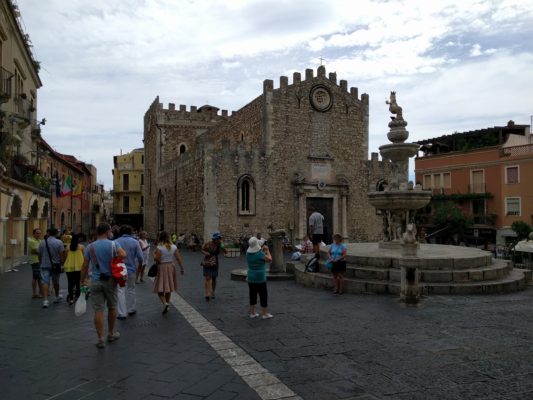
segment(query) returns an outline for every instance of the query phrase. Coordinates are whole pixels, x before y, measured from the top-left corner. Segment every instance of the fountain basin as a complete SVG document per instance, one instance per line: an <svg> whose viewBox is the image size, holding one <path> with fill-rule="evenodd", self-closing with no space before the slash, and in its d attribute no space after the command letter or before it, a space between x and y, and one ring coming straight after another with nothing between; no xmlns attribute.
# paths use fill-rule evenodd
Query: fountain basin
<svg viewBox="0 0 533 400"><path fill-rule="evenodd" d="M420 145L415 143L393 143L389 144L383 145L379 147L380 153L384 159L388 159L392 161L407 161L408 158L412 157L417 154Z"/></svg>

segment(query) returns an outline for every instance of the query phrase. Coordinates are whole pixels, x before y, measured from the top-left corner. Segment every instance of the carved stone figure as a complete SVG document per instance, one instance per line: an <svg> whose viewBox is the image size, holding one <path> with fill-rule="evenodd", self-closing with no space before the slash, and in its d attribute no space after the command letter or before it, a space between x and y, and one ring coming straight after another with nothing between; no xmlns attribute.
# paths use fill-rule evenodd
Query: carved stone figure
<svg viewBox="0 0 533 400"><path fill-rule="evenodd" d="M391 91L390 97L390 101L385 101L387 102L385 103L389 105L389 110L392 114L396 114L396 117L391 117L391 119L402 120L403 120L403 118L402 107L399 106L396 101L396 93L395 91Z"/></svg>
<svg viewBox="0 0 533 400"><path fill-rule="evenodd" d="M403 243L408 244L416 244L417 242L415 234L415 229L414 224L410 223L408 225L407 223L406 231L403 235Z"/></svg>

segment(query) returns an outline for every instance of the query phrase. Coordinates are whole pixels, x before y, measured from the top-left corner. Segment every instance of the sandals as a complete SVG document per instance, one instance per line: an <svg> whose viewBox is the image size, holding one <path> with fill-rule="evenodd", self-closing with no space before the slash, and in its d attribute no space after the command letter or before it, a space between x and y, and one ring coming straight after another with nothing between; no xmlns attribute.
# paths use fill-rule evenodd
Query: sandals
<svg viewBox="0 0 533 400"><path fill-rule="evenodd" d="M97 348L101 349L105 348L105 343L103 339L101 339L95 344Z"/></svg>

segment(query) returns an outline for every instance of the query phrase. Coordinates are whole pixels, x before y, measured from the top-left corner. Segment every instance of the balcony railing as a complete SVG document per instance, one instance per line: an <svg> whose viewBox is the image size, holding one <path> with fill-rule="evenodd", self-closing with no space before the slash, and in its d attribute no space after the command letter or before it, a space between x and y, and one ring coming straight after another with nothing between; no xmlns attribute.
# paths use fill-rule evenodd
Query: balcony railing
<svg viewBox="0 0 533 400"><path fill-rule="evenodd" d="M480 182L476 183L472 183L468 185L469 194L470 193L486 193L486 183L484 182Z"/></svg>
<svg viewBox="0 0 533 400"><path fill-rule="evenodd" d="M11 80L14 75L14 74L8 71L2 67L0 67L0 103L3 103L8 101L11 97L11 92L12 94L11 87Z"/></svg>
<svg viewBox="0 0 533 400"><path fill-rule="evenodd" d="M15 99L16 111L19 117L18 122L20 122L29 126L33 119L33 114L35 109L31 101L25 98L19 97Z"/></svg>
<svg viewBox="0 0 533 400"><path fill-rule="evenodd" d="M477 215L473 215L473 222L474 224L483 225L494 226L496 222L497 216L496 214L475 214Z"/></svg>
<svg viewBox="0 0 533 400"><path fill-rule="evenodd" d="M533 144L525 144L527 145L522 145L503 148L500 151L500 156L514 156L529 155L533 153Z"/></svg>

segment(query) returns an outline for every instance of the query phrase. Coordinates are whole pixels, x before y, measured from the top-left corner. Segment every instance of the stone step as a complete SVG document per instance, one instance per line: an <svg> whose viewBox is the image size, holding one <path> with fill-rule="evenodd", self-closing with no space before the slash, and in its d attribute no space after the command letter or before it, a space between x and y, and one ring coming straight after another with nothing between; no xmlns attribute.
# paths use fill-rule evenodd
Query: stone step
<svg viewBox="0 0 533 400"><path fill-rule="evenodd" d="M499 279L503 279L511 271L512 267L509 261L505 260L494 260L493 264L489 266L478 268L455 270L430 270L420 269L420 282L438 282L442 283L449 282L475 282ZM348 264L346 269L345 278L400 282L401 274L399 268L381 268L377 267ZM320 272L329 273L329 271L325 268L323 263L321 263Z"/></svg>
<svg viewBox="0 0 533 400"><path fill-rule="evenodd" d="M430 295L441 294L482 294L515 292L524 289L527 281L531 275L530 271L515 269L511 269L504 278L472 282L422 282L420 285L422 294ZM345 278L345 292L350 293L385 293L400 294L400 282L370 279ZM328 289L332 289L332 283L331 274L323 272L313 273L308 273L304 271L305 266L303 263L295 262L291 265L295 274L295 280L305 286Z"/></svg>

